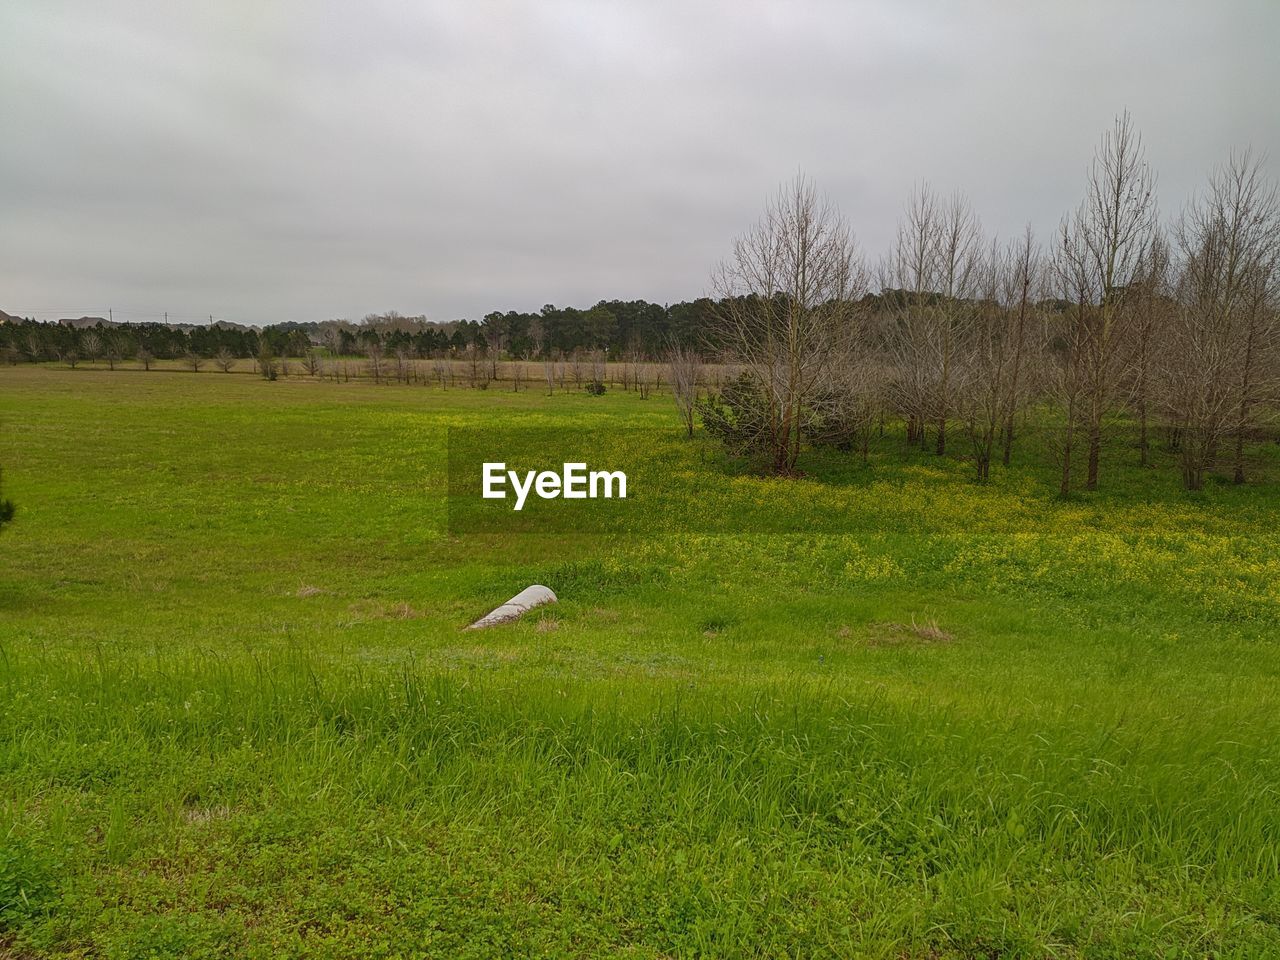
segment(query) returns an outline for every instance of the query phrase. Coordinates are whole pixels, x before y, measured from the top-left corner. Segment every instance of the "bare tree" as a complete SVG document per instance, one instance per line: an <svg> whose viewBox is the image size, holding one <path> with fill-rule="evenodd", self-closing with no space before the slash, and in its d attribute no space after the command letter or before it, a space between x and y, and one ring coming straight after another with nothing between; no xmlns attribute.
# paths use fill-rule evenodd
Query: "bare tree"
<svg viewBox="0 0 1280 960"><path fill-rule="evenodd" d="M1277 349L1280 332L1280 201L1275 182L1265 179L1262 170L1262 160L1246 151L1232 157L1225 171L1219 174L1213 194L1223 193L1230 198L1234 216L1231 222L1244 221L1233 231L1244 269L1238 349L1234 352L1234 384L1236 395L1236 416L1233 425L1233 481L1238 484L1245 482L1244 459L1244 440L1253 423L1260 398L1276 399L1280 389Z"/></svg>
<svg viewBox="0 0 1280 960"><path fill-rule="evenodd" d="M1080 235L1064 223L1060 230L1053 262L1054 281L1067 308L1054 318L1050 340L1056 344L1046 364L1046 377L1049 396L1061 412L1060 422L1055 424L1057 435L1053 448L1059 462L1060 472L1059 494L1064 497L1070 496L1075 475L1081 416L1085 398L1084 356L1088 348L1088 324L1085 318L1093 308L1092 298L1094 291L1087 265L1087 254Z"/></svg>
<svg viewBox="0 0 1280 960"><path fill-rule="evenodd" d="M216 366L224 373L229 373L235 364L236 358L230 349L226 347L221 347L214 355L213 359Z"/></svg>
<svg viewBox="0 0 1280 960"><path fill-rule="evenodd" d="M1066 342L1077 354L1071 360L1083 391L1071 408L1072 423L1066 433L1073 436L1077 425L1085 432L1087 455L1086 489L1097 489L1104 420L1113 408L1124 373L1124 344L1132 310L1127 295L1147 254L1155 226L1155 177L1146 161L1140 137L1126 111L1103 137L1091 167L1085 199L1074 215L1062 224L1057 269L1064 299L1071 303L1070 320L1073 326ZM1069 487L1069 469L1064 467L1064 486Z"/></svg>
<svg viewBox="0 0 1280 960"><path fill-rule="evenodd" d="M1280 336L1280 321L1275 304L1273 268L1271 277L1264 278L1261 269L1253 278L1249 291L1241 349L1235 352L1236 417L1231 431L1233 438L1233 483L1242 484L1246 480L1244 446L1246 437L1257 422L1262 399L1272 400L1271 413L1275 414L1275 401L1280 398L1280 376L1277 372L1277 347Z"/></svg>
<svg viewBox="0 0 1280 960"><path fill-rule="evenodd" d="M369 363L369 371L376 383L381 382L385 354L384 349L380 341L375 339L370 341L366 350Z"/></svg>
<svg viewBox="0 0 1280 960"><path fill-rule="evenodd" d="M1144 467L1150 465L1150 426L1153 383L1158 350L1167 345L1168 329L1171 323L1174 303L1170 293L1170 252L1163 234L1157 229L1137 271L1131 290L1132 321L1131 325L1131 348L1132 404L1138 423L1139 464Z"/></svg>
<svg viewBox="0 0 1280 960"><path fill-rule="evenodd" d="M688 347L675 342L668 351L668 374L674 400L688 437L692 437L694 433L695 417L702 363L697 353Z"/></svg>
<svg viewBox="0 0 1280 960"><path fill-rule="evenodd" d="M634 384L638 389L639 383L641 358L637 350L633 346L623 354L621 367L622 379L622 386L625 391L630 389Z"/></svg>
<svg viewBox="0 0 1280 960"><path fill-rule="evenodd" d="M909 197L903 219L899 222L896 243L881 270L879 283L887 316L884 337L896 368L890 391L905 421L908 443L927 444L927 426L933 389L933 377L928 348L932 332L928 311L936 296L933 292L938 213L936 201L927 186L922 186Z"/></svg>
<svg viewBox="0 0 1280 960"><path fill-rule="evenodd" d="M910 196L893 253L882 270L881 283L887 305L897 314L889 328L892 334L890 343L898 368L894 384L898 402L907 418L909 439L925 444L926 424L933 421L936 428L936 453L945 454L947 422L954 406L957 381L956 355L967 325L972 322L974 289L982 248L980 225L967 200L959 193L944 203L925 184Z"/></svg>
<svg viewBox="0 0 1280 960"><path fill-rule="evenodd" d="M186 366L190 368L192 372L198 372L204 364L204 358L193 351L187 351L182 358Z"/></svg>
<svg viewBox="0 0 1280 960"><path fill-rule="evenodd" d="M469 379L469 385L474 389L487 389L489 382L489 373L482 363L482 356L476 344L471 343L466 346L465 354Z"/></svg>
<svg viewBox="0 0 1280 960"><path fill-rule="evenodd" d="M937 431L936 454L946 453L946 428L964 372L956 363L957 353L967 325L972 322L976 310L973 299L980 281L982 245L981 229L968 201L959 193L942 207L938 225L938 241L935 257L934 271L940 296L935 309L928 313L936 330L930 342L934 356L932 365L937 372L935 393L933 404Z"/></svg>
<svg viewBox="0 0 1280 960"><path fill-rule="evenodd" d="M153 354L144 346L138 349L136 356L138 361L142 366L145 371L149 371L155 359Z"/></svg>
<svg viewBox="0 0 1280 960"><path fill-rule="evenodd" d="M309 348L304 353L301 361L304 369L309 376L315 377L322 372L322 362L318 353L313 349Z"/></svg>
<svg viewBox="0 0 1280 960"><path fill-rule="evenodd" d="M1276 382L1272 358L1277 332L1275 310L1280 243L1280 201L1274 184L1265 180L1260 163L1247 152L1234 156L1211 177L1206 193L1187 207L1175 231L1181 257L1176 322L1172 324L1167 349L1161 354L1160 389L1163 410L1178 439L1177 449L1185 487L1193 490L1201 488L1206 471L1213 467L1222 440L1234 439L1232 463L1235 482L1244 481L1244 442L1256 401Z"/></svg>
<svg viewBox="0 0 1280 960"><path fill-rule="evenodd" d="M411 362L409 350L403 347L398 347L395 351L394 356L396 368L396 379L407 384L410 380L411 368Z"/></svg>
<svg viewBox="0 0 1280 960"><path fill-rule="evenodd" d="M101 337L94 331L90 330L83 335L80 342L82 349L91 362L95 363L101 358L103 351L103 343Z"/></svg>
<svg viewBox="0 0 1280 960"><path fill-rule="evenodd" d="M1156 374L1159 384L1158 401L1177 444L1175 448L1184 485L1189 490L1201 490L1206 472L1211 468L1231 418L1232 393L1228 386L1231 343L1230 329L1215 323L1217 318L1201 309L1195 288L1203 281L1203 266L1191 266L1181 279L1182 290L1193 302L1181 304L1164 350L1160 353Z"/></svg>
<svg viewBox="0 0 1280 960"><path fill-rule="evenodd" d="M103 356L108 366L108 369L114 371L116 365L121 359L122 355L121 340L120 336L113 334L108 334L104 339L104 343Z"/></svg>
<svg viewBox="0 0 1280 960"><path fill-rule="evenodd" d="M998 442L1004 444L1004 463L1009 463L1014 421L1028 397L1027 354L1037 349L1033 301L1039 290L1038 253L1029 227L1020 239L1001 247L994 240L974 271L972 313L957 336L954 381L955 406L962 419L965 435L969 439L979 482L987 481Z"/></svg>
<svg viewBox="0 0 1280 960"><path fill-rule="evenodd" d="M735 242L733 258L720 266L713 280L721 299L720 317L724 341L761 398L756 444L776 474L793 475L808 421L821 418L820 407L836 371L851 360L860 319L857 301L865 289L865 277L851 231L837 210L819 197L811 181L800 174L771 198L759 222Z"/></svg>
<svg viewBox="0 0 1280 960"><path fill-rule="evenodd" d="M44 356L44 345L41 337L34 332L30 332L26 337L24 341L23 350L28 356L31 362L36 363L40 362Z"/></svg>
<svg viewBox="0 0 1280 960"><path fill-rule="evenodd" d="M1008 383L1004 395L1004 421L1002 441L1002 462L1007 468L1011 460L1017 411L1028 401L1030 384L1027 368L1028 354L1033 346L1030 342L1036 331L1036 304L1042 297L1044 278L1043 260L1032 230L1028 224L1021 239L1007 247L1003 275L1004 297L1007 308L1014 311L1011 332L1011 364L1008 370Z"/></svg>
<svg viewBox="0 0 1280 960"><path fill-rule="evenodd" d="M978 482L989 480L991 461L997 438L1009 415L1010 383L1014 352L1010 320L1015 315L1001 299L1013 268L1012 258L1005 256L994 244L977 271L981 276L978 286L980 297L971 326L957 349L953 387L957 410L962 416L965 432L972 449Z"/></svg>
<svg viewBox="0 0 1280 960"><path fill-rule="evenodd" d="M329 321L323 327L321 335L321 344L330 354L334 358L339 356L343 326L343 322Z"/></svg>

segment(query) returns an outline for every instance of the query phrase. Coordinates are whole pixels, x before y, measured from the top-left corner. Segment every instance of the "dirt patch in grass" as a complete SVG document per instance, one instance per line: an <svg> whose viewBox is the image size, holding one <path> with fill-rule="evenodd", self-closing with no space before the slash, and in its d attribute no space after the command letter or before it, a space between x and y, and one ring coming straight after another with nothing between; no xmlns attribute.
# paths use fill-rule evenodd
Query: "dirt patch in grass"
<svg viewBox="0 0 1280 960"><path fill-rule="evenodd" d="M866 631L865 641L869 646L932 645L953 643L956 639L955 635L941 627L935 619L917 619L913 617L909 623L893 622L880 622L869 624ZM846 627L842 627L838 635L846 638L852 632Z"/></svg>
<svg viewBox="0 0 1280 960"><path fill-rule="evenodd" d="M729 627L733 625L733 620L727 617L719 616L713 616L703 620L699 627L703 636L710 639L718 636L725 632Z"/></svg>

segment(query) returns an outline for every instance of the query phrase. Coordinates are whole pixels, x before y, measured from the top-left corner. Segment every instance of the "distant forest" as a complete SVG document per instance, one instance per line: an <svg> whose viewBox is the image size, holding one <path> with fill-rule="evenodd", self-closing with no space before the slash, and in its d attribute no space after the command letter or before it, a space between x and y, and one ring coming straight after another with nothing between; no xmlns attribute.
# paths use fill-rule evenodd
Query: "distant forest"
<svg viewBox="0 0 1280 960"><path fill-rule="evenodd" d="M664 361L673 348L692 349L707 359L719 359L725 350L723 318L733 311L730 299L701 298L669 305L641 301L602 300L588 309L547 305L537 312L490 312L481 321L461 320L439 322L391 311L369 315L358 321L283 322L258 328L223 321L207 325L149 323L114 323L98 318L43 322L13 317L0 321L0 359L7 363L60 361L69 363L132 360L142 356L158 360L229 357L239 359L259 357L264 344L277 357L302 357L317 350L332 356L402 356L419 359L482 357L521 360L538 360L602 353L607 360ZM910 295L902 289L861 296L857 305L874 314L893 308ZM1043 304L1061 310L1065 304Z"/></svg>
<svg viewBox="0 0 1280 960"><path fill-rule="evenodd" d="M603 351L609 359L658 360L674 345L714 351L718 302L705 298L666 306L641 300L603 300L588 309L547 305L537 312L490 312L481 321L463 320L436 322L392 312L368 315L360 321L284 322L257 329L227 322L202 326L154 323L114 324L88 317L78 321L40 322L15 318L0 324L0 356L9 362L125 360L144 353L155 359L177 359L193 355L207 359L226 354L240 359L259 356L264 342L275 355L299 357L318 349L335 356L406 355L420 359L479 355L529 360Z"/></svg>

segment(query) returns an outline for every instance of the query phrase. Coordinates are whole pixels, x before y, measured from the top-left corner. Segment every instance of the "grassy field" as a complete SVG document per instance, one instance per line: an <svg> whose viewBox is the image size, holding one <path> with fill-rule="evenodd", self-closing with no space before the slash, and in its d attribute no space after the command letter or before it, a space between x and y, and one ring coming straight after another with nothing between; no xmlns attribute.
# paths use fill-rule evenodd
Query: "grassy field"
<svg viewBox="0 0 1280 960"><path fill-rule="evenodd" d="M692 453L688 468L709 508L799 516L824 504L848 519L840 534L691 533L665 523L656 505L650 536L451 534L443 521L447 427L665 432L682 445L669 397L554 395L154 372L0 369L0 466L20 516L0 536L0 956L151 957L1280 957L1280 447L1257 450L1258 483L1182 493L1174 469L1139 470L1122 441L1110 447L1100 493L1059 502L1050 466L1030 455L978 487L963 462L904 451L898 436L884 438L867 465L821 461L803 481L752 480ZM511 626L464 634L467 621L534 581L552 586L562 601Z"/></svg>

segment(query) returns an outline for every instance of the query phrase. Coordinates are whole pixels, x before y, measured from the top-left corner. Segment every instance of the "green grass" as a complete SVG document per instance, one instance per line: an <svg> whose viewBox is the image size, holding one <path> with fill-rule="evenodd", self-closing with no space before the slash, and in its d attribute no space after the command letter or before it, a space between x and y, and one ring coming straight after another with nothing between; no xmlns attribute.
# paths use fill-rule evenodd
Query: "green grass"
<svg viewBox="0 0 1280 960"><path fill-rule="evenodd" d="M1280 533L1280 447L1255 450L1256 484L1183 494L1173 469L1139 470L1123 441L1109 448L1100 493L1059 502L1050 466L1030 454L980 488L963 462L908 452L887 436L866 466L838 457L814 457L803 481L753 480L680 440L670 398L611 392L602 398L168 373L0 369L0 466L20 515L0 536L0 956L185 957L827 956L832 957L1263 957L1280 955ZM685 533L653 502L653 536L450 534L444 526L447 427L591 429L623 446L646 430L688 459L680 480L713 510L750 512L733 534ZM493 632L462 633L463 624L533 581L551 585L562 602ZM803 517L839 510L841 533L751 534L754 516Z"/></svg>

